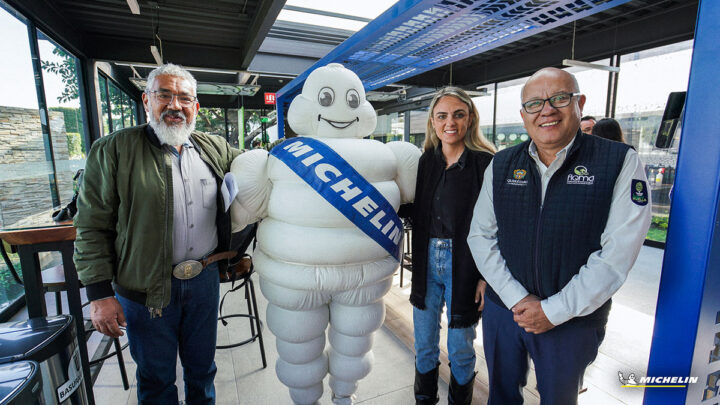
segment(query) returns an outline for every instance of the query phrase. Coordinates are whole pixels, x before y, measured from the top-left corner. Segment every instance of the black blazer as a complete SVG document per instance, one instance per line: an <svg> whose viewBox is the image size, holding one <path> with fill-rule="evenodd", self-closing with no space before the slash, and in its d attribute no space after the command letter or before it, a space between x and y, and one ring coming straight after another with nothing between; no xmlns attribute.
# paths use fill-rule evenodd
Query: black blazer
<svg viewBox="0 0 720 405"><path fill-rule="evenodd" d="M475 204L481 188L485 170L494 156L489 153L467 149L466 162L461 174L466 185L451 201L445 201L444 204L450 204L450 208L465 214L456 216L455 232L452 236L453 245L452 258L452 301L450 311L449 328L467 328L478 322L481 313L477 311L478 305L474 301L476 286L481 277L473 259L467 243L467 238ZM415 199L411 212L413 230L412 249L413 270L410 303L420 309L425 309L425 299L427 284L427 265L431 204L433 196L445 166L444 162L434 157L435 150L424 152L419 162Z"/></svg>

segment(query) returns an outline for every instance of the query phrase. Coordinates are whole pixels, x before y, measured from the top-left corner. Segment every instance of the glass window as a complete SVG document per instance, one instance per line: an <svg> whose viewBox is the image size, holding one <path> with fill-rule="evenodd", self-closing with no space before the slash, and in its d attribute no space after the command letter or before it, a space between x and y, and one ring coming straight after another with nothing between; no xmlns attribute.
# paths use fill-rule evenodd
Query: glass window
<svg viewBox="0 0 720 405"><path fill-rule="evenodd" d="M583 116L587 115L594 116L597 120L605 116L607 100L607 92L609 76L609 72L596 69L591 69L583 67L571 67L563 69L575 75L581 93L586 96L586 101L583 110ZM610 59L597 60L590 63L604 65L609 65Z"/></svg>
<svg viewBox="0 0 720 405"><path fill-rule="evenodd" d="M53 173L42 130L29 44L28 29L24 22L15 17L13 12L4 8L4 3L0 2L0 52L3 56L0 60L0 120L0 203L0 228L7 228L21 225L32 219L32 215L40 213L45 219L52 213L51 181ZM4 309L25 293L23 287L15 282L3 260L0 260L0 310ZM18 256L10 253L10 259L19 271Z"/></svg>
<svg viewBox="0 0 720 405"><path fill-rule="evenodd" d="M0 215L0 228L15 227L32 220L33 215L52 214L55 181L49 145L43 133L31 58L27 26L3 8L0 1L0 34L3 39L0 43L0 53L5 56L0 59L0 136ZM51 112L52 124L62 123L64 118L63 112ZM65 145L65 161L68 153Z"/></svg>
<svg viewBox="0 0 720 405"><path fill-rule="evenodd" d="M616 112L616 118L622 126L626 140L635 147L645 165L651 191L653 205L652 209L653 215L652 224L647 239L664 242L666 238L668 217L670 208L669 192L673 184L677 157L677 149L654 149L654 143L669 93L676 91L686 91L692 54L692 41L688 41L621 56Z"/></svg>
<svg viewBox="0 0 720 405"><path fill-rule="evenodd" d="M497 97L496 128L495 144L499 150L521 143L529 139L527 132L524 127L520 113L521 103L521 91L522 87L529 77L525 77L519 79L498 83Z"/></svg>
<svg viewBox="0 0 720 405"><path fill-rule="evenodd" d="M385 143L393 141L399 141L403 139L405 114L404 112L398 113L394 113L378 116L377 119L376 129L370 136L371 139L375 139Z"/></svg>
<svg viewBox="0 0 720 405"><path fill-rule="evenodd" d="M45 95L49 116L50 129L60 205L66 205L72 198L74 193L73 184L73 178L75 173L84 167L86 154L85 135L83 119L83 107L81 106L79 92L80 86L78 73L79 69L79 60L74 56L59 46L38 30L38 46L41 63Z"/></svg>
<svg viewBox="0 0 720 405"><path fill-rule="evenodd" d="M102 136L109 134L111 132L110 125L111 121L110 118L109 103L107 89L107 80L103 75L98 75L99 88L100 92L101 113L102 129Z"/></svg>
<svg viewBox="0 0 720 405"><path fill-rule="evenodd" d="M122 96L122 104L123 128L127 128L132 126L132 108L130 102L130 98L127 94L123 93Z"/></svg>
<svg viewBox="0 0 720 405"><path fill-rule="evenodd" d="M486 138L492 142L494 141L493 126L494 105L495 99L494 85L489 85L485 87L488 94L472 98L479 115L479 123L481 132Z"/></svg>
<svg viewBox="0 0 720 405"><path fill-rule="evenodd" d="M102 118L103 135L106 135L117 130L137 125L138 121L137 116L137 102L131 98L128 94L123 91L113 82L102 74L98 74L98 84L100 91Z"/></svg>
<svg viewBox="0 0 720 405"><path fill-rule="evenodd" d="M123 93L112 81L108 81L109 87L109 103L111 116L112 130L115 131L124 128L123 117L122 103L122 99Z"/></svg>
<svg viewBox="0 0 720 405"><path fill-rule="evenodd" d="M247 112L243 109L227 109L225 114L227 118L227 127L223 135L224 135L229 144L234 147L243 149L249 147L249 142L245 145L245 139L239 139L247 136L247 132L243 132L242 137L239 132L239 126L238 124L241 120L241 115L243 121L247 116Z"/></svg>
<svg viewBox="0 0 720 405"><path fill-rule="evenodd" d="M244 148L248 149L252 147L252 141L256 138L261 139L262 135L262 124L261 119L263 115L262 110L256 110L244 109L245 131L245 137L243 141ZM231 122L230 118L234 118L234 122L237 123L239 118L238 113L234 114L228 114L229 122ZM234 134L234 135L237 140L238 135Z"/></svg>
<svg viewBox="0 0 720 405"><path fill-rule="evenodd" d="M366 0L359 2L337 2L325 0L288 0L286 6L294 6L318 10L328 12L374 19L394 4L398 0ZM367 23L351 19L334 17L292 10L283 9L278 16L278 20L281 20L347 30L357 31L363 28Z"/></svg>
<svg viewBox="0 0 720 405"><path fill-rule="evenodd" d="M429 107L425 107L425 108L409 111L410 117L410 128L409 141L420 148L422 150L426 136L427 124Z"/></svg>
<svg viewBox="0 0 720 405"><path fill-rule="evenodd" d="M132 99L130 99L130 109L131 126L132 126L138 125L138 123L136 115L138 110L136 101Z"/></svg>

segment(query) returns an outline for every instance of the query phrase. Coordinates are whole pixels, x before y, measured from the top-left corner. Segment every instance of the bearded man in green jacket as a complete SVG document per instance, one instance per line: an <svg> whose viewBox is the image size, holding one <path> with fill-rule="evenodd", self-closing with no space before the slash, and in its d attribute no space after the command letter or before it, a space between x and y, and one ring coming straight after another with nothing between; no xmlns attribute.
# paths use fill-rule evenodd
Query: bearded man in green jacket
<svg viewBox="0 0 720 405"><path fill-rule="evenodd" d="M126 327L131 354L137 365L138 403L143 404L178 404L174 375L178 353L183 365L186 403L191 404L214 403L215 354L219 289L218 271L226 271L227 259L216 253L228 251L232 225L220 191L224 175L240 151L231 147L223 138L194 131L199 104L196 95L196 79L181 66L166 64L150 72L142 99L150 124L123 129L100 139L94 143L88 156L75 219L77 234L74 259L80 279L87 289L93 325L101 333L115 337L122 335L121 327Z"/></svg>

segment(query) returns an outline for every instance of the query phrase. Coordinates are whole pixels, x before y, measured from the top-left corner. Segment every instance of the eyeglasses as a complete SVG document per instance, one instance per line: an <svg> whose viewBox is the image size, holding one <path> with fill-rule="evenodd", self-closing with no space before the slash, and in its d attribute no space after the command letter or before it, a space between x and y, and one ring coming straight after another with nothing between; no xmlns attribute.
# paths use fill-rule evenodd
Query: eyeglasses
<svg viewBox="0 0 720 405"><path fill-rule="evenodd" d="M198 97L194 96L181 94L175 94L170 92L154 90L146 92L154 95L156 99L160 104L167 105L172 103L174 98L177 98L179 104L183 107L191 107Z"/></svg>
<svg viewBox="0 0 720 405"><path fill-rule="evenodd" d="M544 108L545 102L549 102L553 108L560 108L568 106L574 96L579 96L583 93L570 93L564 92L552 96L548 98L544 99L532 99L522 104L523 109L530 114L534 114L540 112Z"/></svg>

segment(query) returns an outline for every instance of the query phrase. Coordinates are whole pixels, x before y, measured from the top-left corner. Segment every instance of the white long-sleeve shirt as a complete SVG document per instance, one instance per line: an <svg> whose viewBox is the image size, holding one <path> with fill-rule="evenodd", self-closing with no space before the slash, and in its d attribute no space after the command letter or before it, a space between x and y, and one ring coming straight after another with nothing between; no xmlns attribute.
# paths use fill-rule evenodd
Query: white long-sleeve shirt
<svg viewBox="0 0 720 405"><path fill-rule="evenodd" d="M541 306L550 323L557 326L575 317L587 315L593 312L608 300L623 284L638 255L647 233L651 220L651 204L649 189L647 193L648 203L642 207L631 200L632 180L640 180L647 183L644 167L636 151L629 149L614 188L608 219L601 237L601 249L592 253L576 275L557 293L541 301ZM497 223L493 203L493 161L485 171L483 185L475 207L468 238L468 244L477 266L483 276L507 307L511 308L530 293L511 274L500 251L497 240ZM555 155L556 159L546 167L539 158L535 144L530 142L529 152L536 164L541 179L543 200L550 179L562 165L575 139Z"/></svg>

